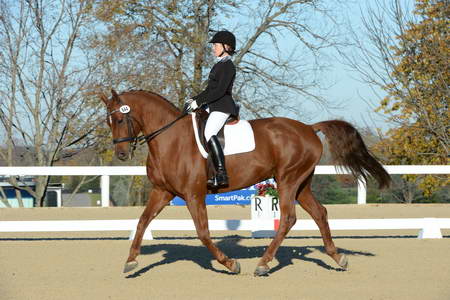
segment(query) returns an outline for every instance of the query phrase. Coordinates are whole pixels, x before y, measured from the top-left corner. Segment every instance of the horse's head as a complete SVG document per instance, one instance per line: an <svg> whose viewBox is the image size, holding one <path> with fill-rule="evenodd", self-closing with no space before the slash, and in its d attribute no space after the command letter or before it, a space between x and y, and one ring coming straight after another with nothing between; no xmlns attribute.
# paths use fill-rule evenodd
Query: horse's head
<svg viewBox="0 0 450 300"><path fill-rule="evenodd" d="M107 119L106 121L112 132L113 142L115 145L115 154L119 159L123 161L131 157L136 143L137 142L136 138L141 130L140 126L136 120L136 113L133 109L132 103L125 103L116 92L113 88L112 92L112 96L109 100L103 93L100 97L107 107Z"/></svg>

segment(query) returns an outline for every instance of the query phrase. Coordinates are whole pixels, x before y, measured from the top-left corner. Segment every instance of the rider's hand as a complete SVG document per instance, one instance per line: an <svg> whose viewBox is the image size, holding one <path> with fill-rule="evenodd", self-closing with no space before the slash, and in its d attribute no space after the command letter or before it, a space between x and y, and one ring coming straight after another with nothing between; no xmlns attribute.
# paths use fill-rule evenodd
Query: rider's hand
<svg viewBox="0 0 450 300"><path fill-rule="evenodd" d="M188 99L186 102L185 107L185 112L188 113L194 112L199 107L196 101L192 99Z"/></svg>

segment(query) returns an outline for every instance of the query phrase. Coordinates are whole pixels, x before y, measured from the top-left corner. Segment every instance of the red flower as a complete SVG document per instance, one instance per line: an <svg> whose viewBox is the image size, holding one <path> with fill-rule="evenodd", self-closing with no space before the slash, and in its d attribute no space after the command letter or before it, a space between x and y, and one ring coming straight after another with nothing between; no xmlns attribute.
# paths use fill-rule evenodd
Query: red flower
<svg viewBox="0 0 450 300"><path fill-rule="evenodd" d="M278 194L275 185L271 183L267 183L263 184L259 183L261 184L256 184L257 193L256 191L257 196L265 196L268 194L272 196L274 196L274 194Z"/></svg>

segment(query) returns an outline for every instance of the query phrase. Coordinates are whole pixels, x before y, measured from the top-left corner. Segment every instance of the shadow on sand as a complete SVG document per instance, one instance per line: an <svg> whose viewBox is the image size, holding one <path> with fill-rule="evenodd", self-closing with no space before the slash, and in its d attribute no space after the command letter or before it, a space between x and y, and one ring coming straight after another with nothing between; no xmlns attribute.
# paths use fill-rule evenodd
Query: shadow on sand
<svg viewBox="0 0 450 300"><path fill-rule="evenodd" d="M208 249L202 245L196 246L173 244L156 244L154 245L145 245L141 247L141 255L150 255L162 252L164 257L161 261L154 263L142 268L134 273L127 276L126 278L135 278L140 276L150 270L159 266L185 260L194 262L204 269L210 270L219 273L234 275L234 274L225 270L220 270L216 269L211 265L214 259ZM297 259L313 263L325 269L340 272L344 269L332 267L320 259L307 256L314 251L319 251L325 254L324 246L304 246L300 247L290 246L281 246L278 251L275 257L279 264L272 268L269 273L274 273L293 263L293 259ZM247 238L233 235L221 238L216 244L228 257L236 259L245 259L258 258L262 256L268 246L252 246L248 247L238 244L241 240ZM343 253L349 256L375 256L375 253L355 251L339 248L339 253Z"/></svg>
<svg viewBox="0 0 450 300"><path fill-rule="evenodd" d="M177 240L198 240L194 234L193 236L177 237L155 237L155 242L160 244L148 245L141 246L141 255L150 255L162 252L164 257L161 261L154 263L142 268L134 273L127 276L126 278L134 278L139 276L154 268L163 265L185 260L194 262L205 269L224 274L233 274L223 269L219 270L211 266L214 259L209 251L203 245L195 246L176 244L164 243L164 241ZM320 267L338 272L342 272L342 268L336 268L331 266L320 259L309 257L312 252L319 251L326 255L323 246L306 246L298 247L281 245L275 257L279 264L269 270L269 274L276 272L293 263L294 258L315 264ZM252 239L254 238L246 236L231 235L229 236L213 236L212 239L216 241L217 246L230 258L243 259L260 258L263 254L267 246L261 246L247 247L239 244L240 240ZM128 240L128 237L119 236L117 237L0 237L0 242L9 242L61 241L87 241L110 240ZM360 235L333 236L333 240L342 239L417 239L417 235L374 235L370 236ZM339 252L350 256L376 256L373 253L357 251L339 248ZM288 236L285 240L294 239L322 239L320 235L316 236ZM443 235L443 239L450 239L450 235Z"/></svg>

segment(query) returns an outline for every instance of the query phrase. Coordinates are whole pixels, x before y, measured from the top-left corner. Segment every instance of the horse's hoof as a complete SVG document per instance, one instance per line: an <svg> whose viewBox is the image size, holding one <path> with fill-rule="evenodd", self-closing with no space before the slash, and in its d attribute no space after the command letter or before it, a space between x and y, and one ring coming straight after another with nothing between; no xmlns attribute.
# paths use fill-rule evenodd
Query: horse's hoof
<svg viewBox="0 0 450 300"><path fill-rule="evenodd" d="M235 274L239 274L241 272L241 268L240 264L237 260L233 260L233 266L231 270L230 271Z"/></svg>
<svg viewBox="0 0 450 300"><path fill-rule="evenodd" d="M344 254L342 254L340 259L338 265L345 270L349 269L348 268L348 259L346 255Z"/></svg>
<svg viewBox="0 0 450 300"><path fill-rule="evenodd" d="M136 261L129 261L131 262L127 262L124 267L123 273L125 273L129 272L134 269L138 266L138 262Z"/></svg>
<svg viewBox="0 0 450 300"><path fill-rule="evenodd" d="M254 273L254 276L267 276L270 269L269 267L265 266L257 266L257 267Z"/></svg>

